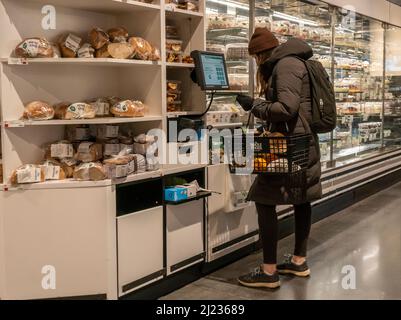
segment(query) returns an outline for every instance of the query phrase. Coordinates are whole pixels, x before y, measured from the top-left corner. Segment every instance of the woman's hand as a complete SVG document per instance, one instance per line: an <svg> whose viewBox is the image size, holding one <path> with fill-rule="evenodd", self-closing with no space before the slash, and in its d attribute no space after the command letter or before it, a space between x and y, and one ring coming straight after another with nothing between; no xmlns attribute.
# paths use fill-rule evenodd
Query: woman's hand
<svg viewBox="0 0 401 320"><path fill-rule="evenodd" d="M236 100L241 106L245 111L250 111L253 107L254 100L252 97L245 95L240 94L240 95L237 96Z"/></svg>

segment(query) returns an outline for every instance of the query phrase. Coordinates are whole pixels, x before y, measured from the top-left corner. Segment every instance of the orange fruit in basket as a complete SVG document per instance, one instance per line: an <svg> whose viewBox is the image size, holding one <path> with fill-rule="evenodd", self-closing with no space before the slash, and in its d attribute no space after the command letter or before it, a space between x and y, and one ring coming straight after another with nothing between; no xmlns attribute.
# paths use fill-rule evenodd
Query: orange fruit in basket
<svg viewBox="0 0 401 320"><path fill-rule="evenodd" d="M264 158L259 157L254 159L254 170L257 171L266 171L268 163Z"/></svg>
<svg viewBox="0 0 401 320"><path fill-rule="evenodd" d="M279 159L277 155L272 153L268 154L265 154L264 156L264 160L268 163L266 164L270 164L270 163Z"/></svg>

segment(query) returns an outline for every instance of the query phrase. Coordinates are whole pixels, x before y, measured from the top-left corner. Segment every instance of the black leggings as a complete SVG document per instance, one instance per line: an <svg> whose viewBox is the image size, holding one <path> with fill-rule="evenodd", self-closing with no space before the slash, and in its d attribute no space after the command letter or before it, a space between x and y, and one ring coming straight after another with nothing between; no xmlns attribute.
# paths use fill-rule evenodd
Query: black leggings
<svg viewBox="0 0 401 320"><path fill-rule="evenodd" d="M278 223L278 218L275 206L267 205L256 203L256 206L258 214L259 227L263 248L263 256L265 264L276 264L277 262ZM307 249L307 243L311 227L311 203L306 203L301 205L294 205L295 214L295 246L294 255L302 257L306 257Z"/></svg>

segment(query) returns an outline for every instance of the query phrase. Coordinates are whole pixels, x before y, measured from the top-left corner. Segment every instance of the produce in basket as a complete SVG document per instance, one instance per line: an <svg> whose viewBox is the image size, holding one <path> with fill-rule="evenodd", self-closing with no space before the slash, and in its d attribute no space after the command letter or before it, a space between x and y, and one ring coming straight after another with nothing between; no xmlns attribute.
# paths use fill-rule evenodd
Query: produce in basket
<svg viewBox="0 0 401 320"><path fill-rule="evenodd" d="M288 160L283 158L281 158L279 159L274 161L267 165L267 172L276 173L289 173L289 167ZM292 168L292 172L296 172L301 170L301 167L298 165L294 163L293 162Z"/></svg>
<svg viewBox="0 0 401 320"><path fill-rule="evenodd" d="M276 154L282 154L287 152L287 141L284 139L285 135L281 133L277 132L276 132L268 135L269 141L270 152Z"/></svg>

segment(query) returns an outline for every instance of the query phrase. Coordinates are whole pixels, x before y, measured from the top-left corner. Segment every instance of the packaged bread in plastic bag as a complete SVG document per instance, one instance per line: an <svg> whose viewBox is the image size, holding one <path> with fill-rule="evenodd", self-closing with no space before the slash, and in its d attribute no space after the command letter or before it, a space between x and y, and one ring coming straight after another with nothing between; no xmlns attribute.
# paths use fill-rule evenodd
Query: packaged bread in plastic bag
<svg viewBox="0 0 401 320"><path fill-rule="evenodd" d="M111 58L111 56L108 50L108 44L105 45L99 49L95 51L95 57L98 58Z"/></svg>
<svg viewBox="0 0 401 320"><path fill-rule="evenodd" d="M45 173L45 180L62 180L66 179L66 174L63 168L62 167L61 163L55 160L46 160L42 162L40 166L41 166Z"/></svg>
<svg viewBox="0 0 401 320"><path fill-rule="evenodd" d="M15 49L15 53L16 57L23 58L53 58L54 54L53 46L46 39L42 38L28 38L19 43Z"/></svg>
<svg viewBox="0 0 401 320"><path fill-rule="evenodd" d="M135 59L144 60L149 60L153 53L154 53L154 49L153 47L149 42L142 38L138 37L131 37L128 42L132 46L133 50L135 53Z"/></svg>
<svg viewBox="0 0 401 320"><path fill-rule="evenodd" d="M127 42L129 35L128 31L123 27L115 27L117 28L112 28L107 31L109 37L111 42L116 42L114 43L123 42Z"/></svg>
<svg viewBox="0 0 401 320"><path fill-rule="evenodd" d="M108 51L112 58L119 59L130 59L134 57L135 56L135 52L133 47L128 43L126 42L122 42L124 43L110 43L108 46Z"/></svg>
<svg viewBox="0 0 401 320"><path fill-rule="evenodd" d="M72 158L63 158L65 159L60 159L61 166L64 171L66 178L73 178L74 170L78 163L76 159Z"/></svg>
<svg viewBox="0 0 401 320"><path fill-rule="evenodd" d="M10 181L11 185L26 184L45 182L45 170L39 165L27 164L21 166L12 172L10 179Z"/></svg>
<svg viewBox="0 0 401 320"><path fill-rule="evenodd" d="M84 43L78 51L78 58L94 58L95 50L89 43Z"/></svg>
<svg viewBox="0 0 401 320"><path fill-rule="evenodd" d="M54 106L55 112L55 117L58 119L68 120L85 119L92 119L96 117L96 112L97 110L95 106L87 103L82 102L79 102L68 105L67 103L61 103Z"/></svg>
<svg viewBox="0 0 401 320"><path fill-rule="evenodd" d="M78 51L81 47L82 43L82 39L78 36L74 34L70 33L60 37L58 44L59 44L62 56L65 58L75 58L77 55Z"/></svg>
<svg viewBox="0 0 401 320"><path fill-rule="evenodd" d="M45 147L45 159L55 159L72 158L74 155L74 150L73 146L69 141L65 140L62 140L57 142L49 144Z"/></svg>
<svg viewBox="0 0 401 320"><path fill-rule="evenodd" d="M97 162L91 162L87 163L83 163L78 166L75 168L73 176L75 180L82 181L98 181L106 179L106 174L104 170L104 168L102 164Z"/></svg>
<svg viewBox="0 0 401 320"><path fill-rule="evenodd" d="M102 48L104 46L109 43L109 36L106 32L99 28L93 28L89 33L90 44L91 44L93 48L97 50L98 49Z"/></svg>
<svg viewBox="0 0 401 320"><path fill-rule="evenodd" d="M119 102L112 106L111 108L111 112L114 116L119 117L144 117L145 115L145 111L146 107L145 106L142 102L138 101L125 100L120 102Z"/></svg>
<svg viewBox="0 0 401 320"><path fill-rule="evenodd" d="M77 149L77 153L75 155L75 159L82 162L94 162L99 160L102 159L103 155L103 149L102 144L91 142L84 142L80 143Z"/></svg>
<svg viewBox="0 0 401 320"><path fill-rule="evenodd" d="M135 162L135 155L125 155L123 151L118 155L113 156L109 159L104 160L104 165L106 176L110 179L123 178L134 172L136 167Z"/></svg>
<svg viewBox="0 0 401 320"><path fill-rule="evenodd" d="M49 120L53 119L55 115L55 111L54 108L47 103L42 101L34 101L29 103L25 106L23 117L24 118L30 120L38 121Z"/></svg>

